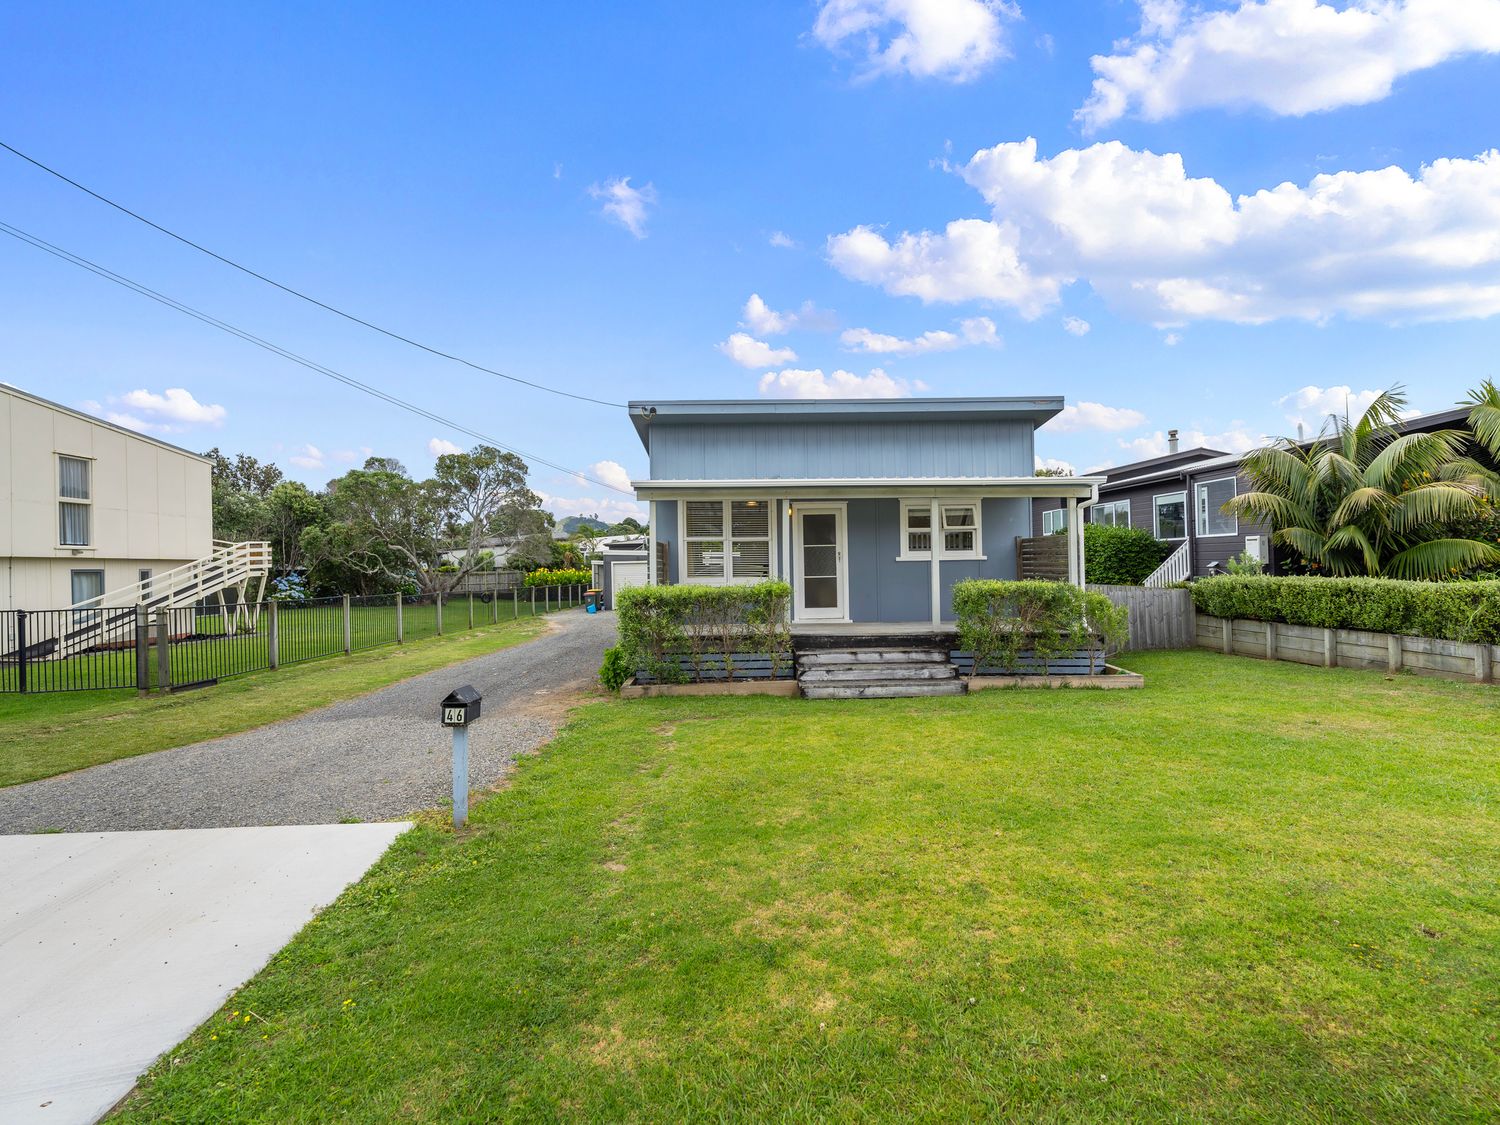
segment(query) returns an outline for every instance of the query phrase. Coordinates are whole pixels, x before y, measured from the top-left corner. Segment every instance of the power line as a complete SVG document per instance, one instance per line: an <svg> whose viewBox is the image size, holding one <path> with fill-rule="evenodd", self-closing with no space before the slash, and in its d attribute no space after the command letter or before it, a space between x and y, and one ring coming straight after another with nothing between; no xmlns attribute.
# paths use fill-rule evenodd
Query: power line
<svg viewBox="0 0 1500 1125"><path fill-rule="evenodd" d="M488 435L426 409L316 362L116 273L102 266L0 220L0 232L149 298L157 302L357 390L429 420L475 438L480 441L567 474L626 495L632 495L629 491L537 455L507 445Z"/></svg>
<svg viewBox="0 0 1500 1125"><path fill-rule="evenodd" d="M625 409L627 404L604 400L559 389L507 374L423 343L368 321L275 280L171 230L78 182L1 140L0 147L39 169L118 211L187 246L264 283L340 317L432 355L463 365L480 372L548 393L598 405Z"/></svg>

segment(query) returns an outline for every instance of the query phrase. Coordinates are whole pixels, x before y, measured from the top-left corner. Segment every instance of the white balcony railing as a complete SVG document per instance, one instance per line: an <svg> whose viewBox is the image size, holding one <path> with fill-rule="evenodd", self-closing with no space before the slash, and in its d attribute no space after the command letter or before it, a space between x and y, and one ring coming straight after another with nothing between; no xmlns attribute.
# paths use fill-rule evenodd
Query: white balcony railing
<svg viewBox="0 0 1500 1125"><path fill-rule="evenodd" d="M1143 581L1143 586L1153 588L1162 588L1187 580L1191 573L1190 552L1190 540L1185 539L1179 547L1150 575Z"/></svg>

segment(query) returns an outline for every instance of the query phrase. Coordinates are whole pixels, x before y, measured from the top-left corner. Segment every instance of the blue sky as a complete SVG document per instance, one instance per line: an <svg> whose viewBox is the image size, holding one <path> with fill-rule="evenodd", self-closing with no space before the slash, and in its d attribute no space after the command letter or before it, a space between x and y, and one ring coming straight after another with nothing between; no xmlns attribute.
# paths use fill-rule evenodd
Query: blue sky
<svg viewBox="0 0 1500 1125"><path fill-rule="evenodd" d="M147 216L275 278L394 330L531 380L607 399L825 394L1061 394L1077 408L1039 434L1038 453L1083 470L1152 453L1168 427L1234 449L1343 402L1403 382L1418 409L1443 409L1496 369L1500 278L1500 0L1250 0L1192 6L1164 0L1001 4L996 0L831 0L747 5L685 3L344 8L11 4L0 15L0 139ZM373 450L427 472L435 449L473 439L378 403L4 237L0 242L0 380L126 419L189 447L251 452L318 486ZM644 456L622 411L559 399L420 354L240 276L0 152L0 219L512 446L615 483L644 472ZM532 482L557 512L634 510L627 496L539 467Z"/></svg>

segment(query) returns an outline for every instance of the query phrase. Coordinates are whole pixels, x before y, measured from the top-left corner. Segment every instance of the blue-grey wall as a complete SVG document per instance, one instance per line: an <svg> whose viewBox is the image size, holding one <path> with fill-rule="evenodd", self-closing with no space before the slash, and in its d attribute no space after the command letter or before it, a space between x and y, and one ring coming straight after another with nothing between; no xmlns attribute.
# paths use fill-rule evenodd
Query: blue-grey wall
<svg viewBox="0 0 1500 1125"><path fill-rule="evenodd" d="M901 546L900 501L894 498L851 500L848 504L848 548L850 619L856 622L930 622L930 569L926 560L898 561ZM1024 499L986 499L982 501L981 531L983 560L947 560L939 563L944 620L953 620L952 585L963 578L1016 578L1016 537L1028 534L1031 501Z"/></svg>
<svg viewBox="0 0 1500 1125"><path fill-rule="evenodd" d="M791 420L777 421L656 424L649 430L652 480L950 477L1015 477L1033 474L1033 422L1021 420L943 421L846 421L835 424Z"/></svg>

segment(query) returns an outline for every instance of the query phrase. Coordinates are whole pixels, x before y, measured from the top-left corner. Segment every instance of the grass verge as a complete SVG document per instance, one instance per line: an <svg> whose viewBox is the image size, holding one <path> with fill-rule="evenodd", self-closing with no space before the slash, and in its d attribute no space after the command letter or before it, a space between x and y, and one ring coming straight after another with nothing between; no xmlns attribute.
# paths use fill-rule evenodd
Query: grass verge
<svg viewBox="0 0 1500 1125"><path fill-rule="evenodd" d="M0 695L0 786L15 785L106 762L244 731L371 691L409 677L528 640L546 630L545 619L520 619L463 632L328 658L224 680L219 685L181 694L138 697L130 689L33 695Z"/></svg>
<svg viewBox="0 0 1500 1125"><path fill-rule="evenodd" d="M435 821L418 827L148 1077L119 1114L120 1121L855 1120L1491 1120L1500 1086L1500 694L1492 688L1262 662L1201 652L1132 656L1149 683L1142 692L988 692L954 699L834 702L755 698L658 699L590 705L456 836Z"/></svg>

